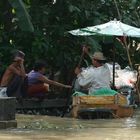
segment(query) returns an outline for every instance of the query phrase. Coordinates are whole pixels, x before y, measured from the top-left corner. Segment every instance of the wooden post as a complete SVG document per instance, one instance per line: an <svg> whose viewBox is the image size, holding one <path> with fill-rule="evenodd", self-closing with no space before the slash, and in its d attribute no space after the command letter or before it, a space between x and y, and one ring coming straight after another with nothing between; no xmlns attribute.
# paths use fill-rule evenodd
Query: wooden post
<svg viewBox="0 0 140 140"><path fill-rule="evenodd" d="M15 119L16 107L16 98L12 97L1 97L0 100L0 129L12 128L10 127L14 128L17 127L17 123Z"/></svg>

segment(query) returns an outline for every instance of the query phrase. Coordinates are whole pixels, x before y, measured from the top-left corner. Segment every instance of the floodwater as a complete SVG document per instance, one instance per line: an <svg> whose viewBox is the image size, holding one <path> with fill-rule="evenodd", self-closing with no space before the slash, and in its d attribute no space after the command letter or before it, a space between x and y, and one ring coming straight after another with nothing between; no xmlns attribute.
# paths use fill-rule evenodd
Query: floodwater
<svg viewBox="0 0 140 140"><path fill-rule="evenodd" d="M116 119L106 119L86 120L80 120L69 118L54 117L46 116L22 115L18 115L16 116L18 123L18 127L17 129L13 129L1 130L0 133L0 140L140 140L140 109L136 109L134 116L132 118Z"/></svg>

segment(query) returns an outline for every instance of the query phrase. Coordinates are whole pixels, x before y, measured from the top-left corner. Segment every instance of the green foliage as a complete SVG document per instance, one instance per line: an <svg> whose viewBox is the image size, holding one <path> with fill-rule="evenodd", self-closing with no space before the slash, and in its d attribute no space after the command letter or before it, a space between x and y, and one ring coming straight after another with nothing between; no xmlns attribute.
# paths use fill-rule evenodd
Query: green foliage
<svg viewBox="0 0 140 140"><path fill-rule="evenodd" d="M88 26L91 26L107 22L115 18L119 19L115 4L113 0L57 0L56 4L52 4L52 0L23 0L23 2L20 0L1 0L0 7L0 58L4 65L10 64L11 51L15 49L20 49L26 53L26 58L25 62L27 71L30 70L36 60L41 59L45 60L48 64L48 67L53 75L58 69L61 73L61 81L67 82L71 81L75 65L78 63L82 49L81 47L83 44L87 44L91 46L91 51L101 50L101 46L98 42L113 42L110 38L90 37L75 37L67 33L67 31ZM140 27L140 0L116 0L121 14L122 22L129 24L133 26ZM116 54L119 62L125 66L128 64L125 49L119 44L114 43L119 47L116 47ZM140 50L137 50L137 43L132 47L130 47L131 56L134 64L140 62ZM128 42L132 45L133 40L132 39ZM134 39L139 43L140 39ZM17 17L19 22L11 22L16 21ZM24 32L26 31L32 31L30 32ZM13 9L14 7L15 11Z"/></svg>
<svg viewBox="0 0 140 140"><path fill-rule="evenodd" d="M34 30L34 28L30 19L30 17L28 13L22 0L9 0L9 3L12 5L13 9L13 14L16 14L16 18L17 16L16 21L17 21L19 26L21 29L21 30L26 31L28 31L33 32Z"/></svg>

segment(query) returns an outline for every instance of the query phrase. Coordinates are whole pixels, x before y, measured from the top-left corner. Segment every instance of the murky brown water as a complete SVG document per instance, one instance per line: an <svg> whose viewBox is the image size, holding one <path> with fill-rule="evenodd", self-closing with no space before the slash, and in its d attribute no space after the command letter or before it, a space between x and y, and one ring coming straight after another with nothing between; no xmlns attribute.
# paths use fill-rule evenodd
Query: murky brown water
<svg viewBox="0 0 140 140"><path fill-rule="evenodd" d="M18 127L17 129L13 129L3 130L0 131L0 140L140 140L140 109L137 109L133 118L118 119L94 120L88 120L86 121L82 120L78 120L70 118L48 117L50 116L37 116L21 115L17 115Z"/></svg>

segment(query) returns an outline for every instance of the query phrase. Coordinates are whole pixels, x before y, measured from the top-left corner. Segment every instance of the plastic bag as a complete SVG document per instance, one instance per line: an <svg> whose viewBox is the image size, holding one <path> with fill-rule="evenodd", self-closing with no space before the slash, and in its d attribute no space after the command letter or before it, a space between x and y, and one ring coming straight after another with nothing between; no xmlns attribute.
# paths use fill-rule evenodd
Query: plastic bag
<svg viewBox="0 0 140 140"><path fill-rule="evenodd" d="M125 69L121 69L120 65L117 63L115 63L115 87L118 89L123 86L129 86L133 88L137 80L137 71L134 70L133 72L130 68L131 67L126 67ZM109 69L111 74L111 84L113 81L113 64L111 64L107 63Z"/></svg>

